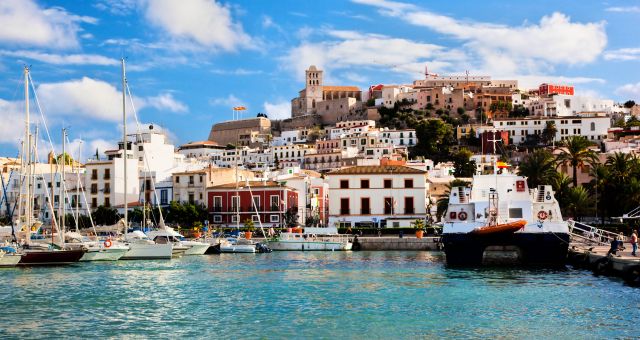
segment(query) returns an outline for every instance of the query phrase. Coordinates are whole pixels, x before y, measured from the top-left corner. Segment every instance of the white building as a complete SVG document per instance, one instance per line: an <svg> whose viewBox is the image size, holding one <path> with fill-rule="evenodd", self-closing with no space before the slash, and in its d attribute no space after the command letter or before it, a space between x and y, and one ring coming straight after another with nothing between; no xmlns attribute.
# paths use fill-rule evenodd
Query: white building
<svg viewBox="0 0 640 340"><path fill-rule="evenodd" d="M513 143L518 144L525 142L527 135L541 134L549 121L554 122L557 130L555 141L560 141L565 139L570 136L581 135L594 142L601 141L607 138L607 132L611 125L611 120L607 115L587 114L578 116L556 117L532 117L518 118L496 119L493 122L493 128L498 131L508 131ZM478 128L477 133L482 133L483 129Z"/></svg>
<svg viewBox="0 0 640 340"><path fill-rule="evenodd" d="M355 166L330 172L328 176L329 188L329 225L338 227L386 225L386 227L409 227L417 219L424 219L426 214L426 172L405 166Z"/></svg>
<svg viewBox="0 0 640 340"><path fill-rule="evenodd" d="M539 97L533 98L529 101L528 105L531 115L540 116L552 116L567 117L574 116L581 113L594 112L603 112L609 114L614 111L614 104L613 100L605 99L601 99L583 96L565 95L558 94L547 97Z"/></svg>
<svg viewBox="0 0 640 340"><path fill-rule="evenodd" d="M277 159L278 167L283 168L299 166L303 163L304 158L307 153L315 153L315 148L305 144L289 144L291 145L276 146L272 147L273 160L275 163Z"/></svg>

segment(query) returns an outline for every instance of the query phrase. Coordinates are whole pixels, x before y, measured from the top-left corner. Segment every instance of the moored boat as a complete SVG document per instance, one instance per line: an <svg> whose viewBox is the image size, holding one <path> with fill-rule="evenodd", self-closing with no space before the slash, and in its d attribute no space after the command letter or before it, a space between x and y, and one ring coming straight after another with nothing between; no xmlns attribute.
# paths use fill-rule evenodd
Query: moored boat
<svg viewBox="0 0 640 340"><path fill-rule="evenodd" d="M442 240L448 265L469 265L498 264L521 265L548 265L555 266L564 264L568 253L569 233L567 222L562 220L560 209L550 185L542 185L533 189L528 189L526 178L505 172L500 174L474 176L471 187L455 187L451 189L448 208L444 218Z"/></svg>
<svg viewBox="0 0 640 340"><path fill-rule="evenodd" d="M10 247L0 247L0 267L14 267L20 262L22 254L17 253L14 248Z"/></svg>
<svg viewBox="0 0 640 340"><path fill-rule="evenodd" d="M285 232L267 241L267 245L274 251L347 251L352 249L353 244L346 235L340 235L336 234L326 235L304 234L299 233Z"/></svg>

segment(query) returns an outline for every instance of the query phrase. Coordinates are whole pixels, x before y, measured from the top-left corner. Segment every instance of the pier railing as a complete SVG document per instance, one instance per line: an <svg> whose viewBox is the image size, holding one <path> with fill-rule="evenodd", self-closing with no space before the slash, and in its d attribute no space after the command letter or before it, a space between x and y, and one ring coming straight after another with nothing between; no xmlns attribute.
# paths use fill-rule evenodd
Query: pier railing
<svg viewBox="0 0 640 340"><path fill-rule="evenodd" d="M609 246L611 242L621 235L615 233L594 227L586 224L571 220L569 220L568 224L572 242L581 243L588 245L594 245ZM622 236L622 240L626 242L626 237Z"/></svg>

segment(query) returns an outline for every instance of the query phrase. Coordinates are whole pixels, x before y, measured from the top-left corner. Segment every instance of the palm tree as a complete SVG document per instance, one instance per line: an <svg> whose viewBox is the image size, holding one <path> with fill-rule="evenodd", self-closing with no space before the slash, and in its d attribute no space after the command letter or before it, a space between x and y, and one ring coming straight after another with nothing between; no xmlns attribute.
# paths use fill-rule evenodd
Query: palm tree
<svg viewBox="0 0 640 340"><path fill-rule="evenodd" d="M602 223L604 224L606 202L607 196L607 189L608 181L610 176L609 169L607 166L600 164L595 164L590 170L589 174L592 179L588 184L588 185L595 200L596 206L596 217L599 212L601 213ZM597 203L602 202L599 204Z"/></svg>
<svg viewBox="0 0 640 340"><path fill-rule="evenodd" d="M572 136L563 141L561 151L556 157L557 166L564 165L570 165L573 171L572 182L574 187L577 187L577 173L578 167L582 167L586 164L594 164L598 162L596 152L588 148L593 144L582 136Z"/></svg>
<svg viewBox="0 0 640 340"><path fill-rule="evenodd" d="M611 173L614 177L616 177L623 182L627 180L632 174L637 164L638 160L636 156L626 153L617 152L613 154L615 155L608 156L605 164L608 166Z"/></svg>
<svg viewBox="0 0 640 340"><path fill-rule="evenodd" d="M450 193L452 188L457 187L467 187L470 183L466 181L459 179L453 179L450 183L446 185L446 190L444 194L441 198L437 200L437 216L440 217L446 212L448 208L449 200Z"/></svg>
<svg viewBox="0 0 640 340"><path fill-rule="evenodd" d="M555 197L559 204L561 208L565 207L568 200L568 195L569 189L571 185L571 179L563 173L557 173L551 180L551 184L555 194Z"/></svg>
<svg viewBox="0 0 640 340"><path fill-rule="evenodd" d="M588 191L583 187L572 187L567 191L565 210L571 214L577 221L589 211L591 206L592 200Z"/></svg>
<svg viewBox="0 0 640 340"><path fill-rule="evenodd" d="M549 184L552 179L556 174L555 161L552 154L548 151L544 149L538 149L526 156L519 166L518 171L519 175L527 177L528 186L531 188L537 187L538 185Z"/></svg>

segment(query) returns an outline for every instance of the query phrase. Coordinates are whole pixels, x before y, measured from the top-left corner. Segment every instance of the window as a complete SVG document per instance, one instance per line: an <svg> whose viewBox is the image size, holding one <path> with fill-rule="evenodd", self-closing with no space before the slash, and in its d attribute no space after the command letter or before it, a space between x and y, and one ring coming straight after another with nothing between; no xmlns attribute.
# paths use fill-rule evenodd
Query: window
<svg viewBox="0 0 640 340"><path fill-rule="evenodd" d="M233 196L232 198L232 202L231 207L232 205L232 210L235 211L239 209L240 196Z"/></svg>
<svg viewBox="0 0 640 340"><path fill-rule="evenodd" d="M220 212L222 208L222 196L214 196L213 199L213 208L215 212Z"/></svg>
<svg viewBox="0 0 640 340"><path fill-rule="evenodd" d="M180 182L179 178L180 180L180 176L176 176L176 178L175 182L178 183Z"/></svg>
<svg viewBox="0 0 640 340"><path fill-rule="evenodd" d="M187 184L193 185L194 183L194 177L195 176L191 175L189 177L189 183Z"/></svg>
<svg viewBox="0 0 640 340"><path fill-rule="evenodd" d="M271 210L274 211L279 211L280 204L280 200L278 195L271 195L270 198L270 202Z"/></svg>
<svg viewBox="0 0 640 340"><path fill-rule="evenodd" d="M350 214L349 203L349 198L341 198L340 203L340 214L343 215L348 215Z"/></svg>
<svg viewBox="0 0 640 340"><path fill-rule="evenodd" d="M97 194L98 190L97 184L96 183L92 183L94 184L91 184L91 194Z"/></svg>
<svg viewBox="0 0 640 340"><path fill-rule="evenodd" d="M393 198L391 197L385 197L384 200L384 214L388 215L392 215L393 213Z"/></svg>
<svg viewBox="0 0 640 340"><path fill-rule="evenodd" d="M522 208L509 208L509 218L521 218L523 217Z"/></svg>
<svg viewBox="0 0 640 340"><path fill-rule="evenodd" d="M364 179L360 181L361 187L361 188L365 189L371 187L369 186L369 182L368 178L367 180L364 180Z"/></svg>
<svg viewBox="0 0 640 340"><path fill-rule="evenodd" d="M349 187L349 181L347 180L340 180L340 188L343 189L348 189Z"/></svg>
<svg viewBox="0 0 640 340"><path fill-rule="evenodd" d="M98 171L97 169L93 169L92 172L92 174L91 179L93 180L97 180L98 175Z"/></svg>
<svg viewBox="0 0 640 340"><path fill-rule="evenodd" d="M319 195L320 191L319 188L315 188L314 187L313 192L315 195Z"/></svg>
<svg viewBox="0 0 640 340"><path fill-rule="evenodd" d="M103 192L106 194L110 193L110 183L105 183Z"/></svg>
<svg viewBox="0 0 640 340"><path fill-rule="evenodd" d="M103 178L106 179L110 179L110 169L105 169L104 175Z"/></svg>
<svg viewBox="0 0 640 340"><path fill-rule="evenodd" d="M591 122L590 125L590 127L591 131L595 131L595 122Z"/></svg>
<svg viewBox="0 0 640 340"><path fill-rule="evenodd" d="M361 215L367 215L371 214L370 207L370 198L366 197L362 197L364 198L361 198Z"/></svg>
<svg viewBox="0 0 640 340"><path fill-rule="evenodd" d="M252 215L252 221L256 223L260 223L260 216L258 215Z"/></svg>
<svg viewBox="0 0 640 340"><path fill-rule="evenodd" d="M105 197L104 202L104 206L106 207L110 207L110 199L109 197Z"/></svg>
<svg viewBox="0 0 640 340"><path fill-rule="evenodd" d="M390 179L384 179L384 188L392 188L392 180Z"/></svg>
<svg viewBox="0 0 640 340"><path fill-rule="evenodd" d="M221 223L222 221L222 216L218 215L214 215L213 218L213 222L216 223Z"/></svg>
<svg viewBox="0 0 640 340"><path fill-rule="evenodd" d="M278 223L280 219L279 216L280 215L270 215L270 222L274 223Z"/></svg>
<svg viewBox="0 0 640 340"><path fill-rule="evenodd" d="M91 207L95 209L96 207L97 209L97 198L93 197L95 198L92 198L92 200Z"/></svg>
<svg viewBox="0 0 640 340"><path fill-rule="evenodd" d="M404 182L404 187L407 188L411 188L415 187L413 186L414 182L413 184L413 179L405 179Z"/></svg>
<svg viewBox="0 0 640 340"><path fill-rule="evenodd" d="M258 211L260 208L260 197L258 196L252 196L253 202L252 201L253 207L252 205L251 209L254 210L254 206Z"/></svg>
<svg viewBox="0 0 640 340"><path fill-rule="evenodd" d="M412 197L406 197L405 196L404 201L405 214L413 214L415 213L414 208L414 198Z"/></svg>
<svg viewBox="0 0 640 340"><path fill-rule="evenodd" d="M231 222L233 223L237 223L238 221L238 216L236 215L232 215L231 218Z"/></svg>
<svg viewBox="0 0 640 340"><path fill-rule="evenodd" d="M168 191L165 189L164 189L160 191L161 200L161 204L164 205L165 205L169 202L167 202L168 195Z"/></svg>
<svg viewBox="0 0 640 340"><path fill-rule="evenodd" d="M188 201L190 204L194 204L195 200L194 198L194 194L195 193L191 192L189 193L188 194Z"/></svg>

